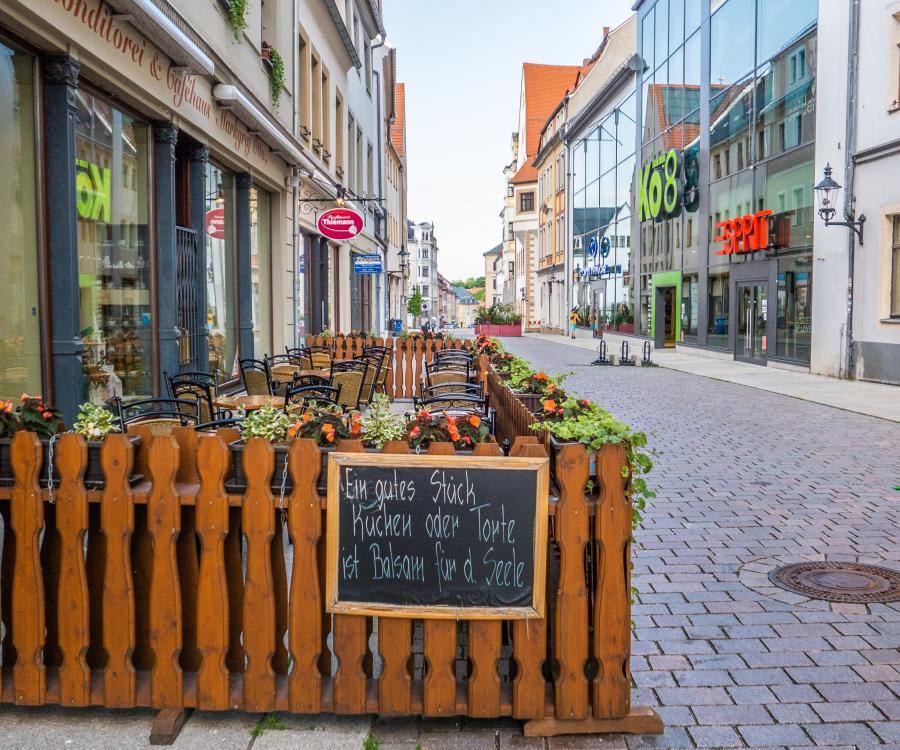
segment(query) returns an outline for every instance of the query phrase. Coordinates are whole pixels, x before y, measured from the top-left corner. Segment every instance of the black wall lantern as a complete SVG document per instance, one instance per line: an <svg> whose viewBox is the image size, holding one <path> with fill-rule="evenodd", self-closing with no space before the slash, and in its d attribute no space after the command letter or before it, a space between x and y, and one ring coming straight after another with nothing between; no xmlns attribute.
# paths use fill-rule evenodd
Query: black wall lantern
<svg viewBox="0 0 900 750"><path fill-rule="evenodd" d="M841 189L841 185L832 178L832 169L829 162L824 168L824 177L815 187L819 216L823 219L826 226L847 226L857 235L860 245L863 245L863 233L866 216L861 214L858 220L852 221L849 216L844 216L848 221L832 221L835 215Z"/></svg>

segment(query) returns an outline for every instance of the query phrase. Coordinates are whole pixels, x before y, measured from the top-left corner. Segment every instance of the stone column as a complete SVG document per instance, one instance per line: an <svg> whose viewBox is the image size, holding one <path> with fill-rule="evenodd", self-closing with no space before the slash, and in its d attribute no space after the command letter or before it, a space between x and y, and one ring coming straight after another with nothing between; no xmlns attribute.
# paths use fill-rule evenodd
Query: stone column
<svg viewBox="0 0 900 750"><path fill-rule="evenodd" d="M83 345L80 333L80 298L77 244L78 240L75 180L76 95L80 68L79 62L66 55L48 55L43 58L44 102L46 113L45 151L48 176L46 202L49 209L47 213L51 342L50 343L52 399L60 410L67 427L73 424L79 403L85 400L85 378L82 361Z"/></svg>
<svg viewBox="0 0 900 750"><path fill-rule="evenodd" d="M192 352L192 368L199 371L208 371L209 362L208 351L207 298L206 279L207 275L206 236L205 222L207 189L206 181L209 152L206 146L198 144L191 149L189 155L189 207L190 227L196 234L197 244L198 286L195 292L196 310L191 342Z"/></svg>
<svg viewBox="0 0 900 750"><path fill-rule="evenodd" d="M236 230L238 299L238 349L240 358L261 358L265 352L254 352L253 340L251 266L250 229L250 190L252 186L252 175L245 173L240 173L235 176L236 180L236 209L235 214Z"/></svg>
<svg viewBox="0 0 900 750"><path fill-rule="evenodd" d="M154 147L154 178L155 228L157 252L156 262L157 315L159 346L159 359L156 370L159 374L159 393L166 394L165 374L174 375L180 371L178 312L178 259L176 239L175 186L175 149L178 137L178 127L171 122L159 121L153 123Z"/></svg>

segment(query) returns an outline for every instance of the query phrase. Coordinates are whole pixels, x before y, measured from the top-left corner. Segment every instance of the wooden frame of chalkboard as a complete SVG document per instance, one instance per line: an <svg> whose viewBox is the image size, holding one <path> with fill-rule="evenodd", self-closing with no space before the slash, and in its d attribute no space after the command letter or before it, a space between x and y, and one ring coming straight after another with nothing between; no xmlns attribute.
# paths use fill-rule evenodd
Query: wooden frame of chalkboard
<svg viewBox="0 0 900 750"><path fill-rule="evenodd" d="M549 476L549 459L545 457L482 457L411 454L334 453L329 457L326 532L326 610L333 613L375 616L415 617L427 619L518 619L543 618L545 614ZM524 503L530 499L534 512L532 550L531 600L525 605L472 606L432 605L419 603L407 604L342 599L339 582L339 571L341 567L341 470L347 467L400 470L404 469L473 470L534 472L534 498L515 498Z"/></svg>

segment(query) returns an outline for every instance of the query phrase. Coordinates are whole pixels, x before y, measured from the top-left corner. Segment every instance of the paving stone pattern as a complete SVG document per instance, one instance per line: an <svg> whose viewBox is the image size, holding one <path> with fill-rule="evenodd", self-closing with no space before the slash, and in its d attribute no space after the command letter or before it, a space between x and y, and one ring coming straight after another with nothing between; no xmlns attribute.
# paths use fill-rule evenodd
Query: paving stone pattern
<svg viewBox="0 0 900 750"><path fill-rule="evenodd" d="M900 604L854 605L813 601L773 587L766 576L775 566L809 559L850 560L900 569L900 494L891 488L900 483L900 429L897 424L775 394L661 368L589 367L594 352L540 340L504 339L507 348L548 372L575 371L566 385L651 436L651 445L660 452L650 481L658 496L649 506L634 549L635 583L641 593L633 610L633 703L655 705L668 725L663 737L624 737L629 748L757 747L900 748Z"/></svg>

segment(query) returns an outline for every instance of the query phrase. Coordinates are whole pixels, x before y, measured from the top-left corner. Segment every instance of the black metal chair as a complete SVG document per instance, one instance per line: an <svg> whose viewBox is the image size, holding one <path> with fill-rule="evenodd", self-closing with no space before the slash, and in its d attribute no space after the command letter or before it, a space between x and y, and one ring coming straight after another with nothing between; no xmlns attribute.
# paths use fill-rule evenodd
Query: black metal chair
<svg viewBox="0 0 900 750"><path fill-rule="evenodd" d="M289 387L285 393L285 400L284 411L290 412L305 408L311 404L335 406L345 410L340 401L340 387L319 384L317 385L305 385Z"/></svg>
<svg viewBox="0 0 900 750"><path fill-rule="evenodd" d="M471 353L466 350L449 349L435 352L433 357L433 361L440 362L448 361L452 360L473 363L474 359Z"/></svg>
<svg viewBox="0 0 900 750"><path fill-rule="evenodd" d="M348 360L332 361L330 383L333 387L340 387L339 402L343 407L355 409L359 407L367 374L371 366L369 361L350 359Z"/></svg>
<svg viewBox="0 0 900 750"><path fill-rule="evenodd" d="M209 432L213 432L219 429L230 428L240 428L243 422L243 418L230 417L197 424L194 427L195 431Z"/></svg>
<svg viewBox="0 0 900 750"><path fill-rule="evenodd" d="M290 359L291 363L303 369L313 369L312 362L312 353L308 348L304 347L292 348L286 347L286 354Z"/></svg>
<svg viewBox="0 0 900 750"><path fill-rule="evenodd" d="M239 362L242 380L246 391L248 395L272 395L271 386L271 375L267 364L264 360L248 359L241 359Z"/></svg>
<svg viewBox="0 0 900 750"><path fill-rule="evenodd" d="M129 425L139 423L166 424L174 426L186 426L200 423L199 410L199 403L194 400L167 398L150 398L131 401L123 401L117 398L117 409L123 430Z"/></svg>
<svg viewBox="0 0 900 750"><path fill-rule="evenodd" d="M208 422L218 419L228 418L232 416L230 410L216 408L214 392L211 385L194 380L177 377L173 377L168 381L173 398L180 400L194 400L197 404L199 417L202 422Z"/></svg>
<svg viewBox="0 0 900 750"><path fill-rule="evenodd" d="M421 398L414 398L414 404L438 397L450 397L456 395L460 395L468 397L485 398L481 385L477 384L460 382L448 382L430 386L426 386L422 388Z"/></svg>

